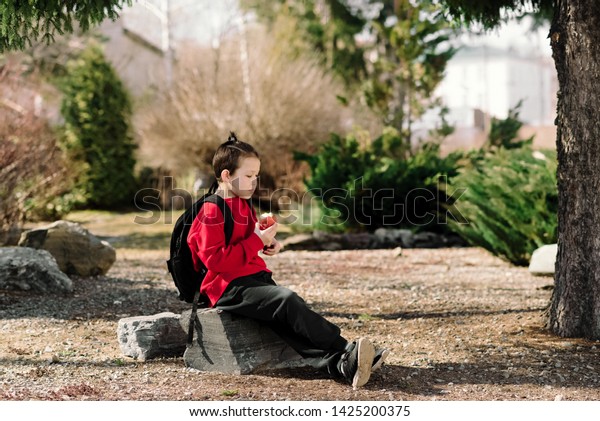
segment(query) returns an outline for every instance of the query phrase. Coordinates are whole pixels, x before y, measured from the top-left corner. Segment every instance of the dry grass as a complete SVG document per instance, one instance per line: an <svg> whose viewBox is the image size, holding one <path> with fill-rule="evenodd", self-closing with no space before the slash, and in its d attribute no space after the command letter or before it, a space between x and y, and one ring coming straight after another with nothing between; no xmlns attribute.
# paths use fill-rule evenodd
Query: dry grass
<svg viewBox="0 0 600 421"><path fill-rule="evenodd" d="M292 150L311 152L334 132L345 132L348 128L349 110L335 98L343 92L343 86L324 70L315 58L304 56L292 59L276 47L277 41L258 29L248 32L247 37L232 37L222 40L217 48L201 48L190 45L183 48L178 56L176 76L172 89L147 107L142 108L135 119L140 145L140 160L148 165L165 167L179 175L185 170L198 169L210 173L210 163L217 146L226 140L230 131L235 131L241 139L252 143L262 155L263 174L269 176L271 187L284 185L293 188L301 188L304 167L292 160ZM247 51L247 60L241 59L244 47Z"/></svg>
<svg viewBox="0 0 600 421"><path fill-rule="evenodd" d="M55 132L46 117L38 114L35 109L35 94L42 90L42 84L33 76L23 77L18 61L0 65L0 221L0 244L3 244L3 232L15 226L20 226L27 217L32 218L35 212L53 214L44 208L54 197L67 191L71 184L73 175L65 155L58 147Z"/></svg>

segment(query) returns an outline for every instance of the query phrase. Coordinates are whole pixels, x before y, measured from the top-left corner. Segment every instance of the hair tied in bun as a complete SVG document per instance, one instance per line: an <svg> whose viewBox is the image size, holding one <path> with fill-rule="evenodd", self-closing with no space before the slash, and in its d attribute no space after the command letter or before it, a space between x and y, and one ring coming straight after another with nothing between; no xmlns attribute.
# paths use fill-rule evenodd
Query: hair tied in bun
<svg viewBox="0 0 600 421"><path fill-rule="evenodd" d="M238 142L238 140L234 132L232 131L231 131L229 136L228 138L228 142Z"/></svg>

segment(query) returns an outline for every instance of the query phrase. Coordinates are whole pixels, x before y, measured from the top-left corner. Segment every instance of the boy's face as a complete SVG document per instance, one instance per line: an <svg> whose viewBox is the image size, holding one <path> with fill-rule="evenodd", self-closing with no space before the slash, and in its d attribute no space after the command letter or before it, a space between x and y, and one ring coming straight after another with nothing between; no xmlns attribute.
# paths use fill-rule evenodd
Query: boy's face
<svg viewBox="0 0 600 421"><path fill-rule="evenodd" d="M260 169L260 160L255 157L245 157L240 159L240 164L237 170L231 174L231 182L230 182L232 191L235 195L244 199L249 199L252 195L257 186L257 179Z"/></svg>

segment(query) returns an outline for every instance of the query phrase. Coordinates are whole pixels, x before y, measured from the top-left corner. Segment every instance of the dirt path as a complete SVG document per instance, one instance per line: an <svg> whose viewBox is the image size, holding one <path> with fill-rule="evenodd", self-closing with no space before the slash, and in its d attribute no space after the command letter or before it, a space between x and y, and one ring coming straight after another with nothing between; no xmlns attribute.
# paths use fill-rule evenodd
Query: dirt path
<svg viewBox="0 0 600 421"><path fill-rule="evenodd" d="M553 337L543 330L543 311L550 297L551 278L532 277L525 268L513 267L479 249L466 249L404 250L400 257L395 250L316 252L286 252L268 260L278 282L297 291L309 304L342 327L343 333L349 340L363 335L392 350L388 364L360 391L308 369L240 376L201 373L185 368L181 358L137 362L121 355L116 338L116 323L123 317L167 311L179 312L186 308L177 299L164 265L165 250L119 249L117 262L106 277L75 280L75 293L68 297L0 293L0 399L5 400L344 400L600 400L598 342Z"/></svg>

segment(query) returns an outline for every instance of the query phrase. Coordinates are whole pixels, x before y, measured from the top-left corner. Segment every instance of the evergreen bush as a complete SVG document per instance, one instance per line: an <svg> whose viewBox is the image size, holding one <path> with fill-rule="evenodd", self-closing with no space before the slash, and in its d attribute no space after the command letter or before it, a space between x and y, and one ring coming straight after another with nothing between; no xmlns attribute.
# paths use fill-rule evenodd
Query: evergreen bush
<svg viewBox="0 0 600 421"><path fill-rule="evenodd" d="M464 193L454 205L455 211L467 220L463 223L451 222L449 227L472 245L481 247L517 265L528 265L533 250L545 244L555 243L557 239L557 206L556 153L552 151L534 151L528 147L516 149L501 148L493 153L487 153L479 157L475 164L464 168L459 175L450 180L450 185L455 189L465 189Z"/></svg>
<svg viewBox="0 0 600 421"><path fill-rule="evenodd" d="M99 45L92 44L75 60L68 64L69 72L62 85L64 96L61 109L65 122L64 145L72 157L80 159L85 163L85 175L80 177L79 184L86 193L87 205L103 208L112 208L131 203L136 184L134 173L135 160L134 153L136 147L130 135L131 104L128 94L111 65L107 62Z"/></svg>
<svg viewBox="0 0 600 421"><path fill-rule="evenodd" d="M394 128L386 128L381 136L372 141L366 137L362 139L352 134L345 137L333 134L315 155L296 153L296 158L307 161L311 169L311 177L305 181L308 190L321 200L323 214L322 225L330 230L361 229L374 230L380 227L408 228L414 230L446 231L446 225L441 217L442 205L450 205L451 198L444 192L445 177L457 176L457 166L462 153L454 153L442 158L439 152L439 145L428 142L412 153L405 141Z"/></svg>
<svg viewBox="0 0 600 421"><path fill-rule="evenodd" d="M490 130L486 144L487 148L498 148L513 149L531 145L533 141L533 136L526 139L518 139L518 131L522 128L523 124L519 117L520 113L520 109L522 105L522 101L519 101L515 107L509 109L508 116L504 119L492 118L491 121Z"/></svg>

